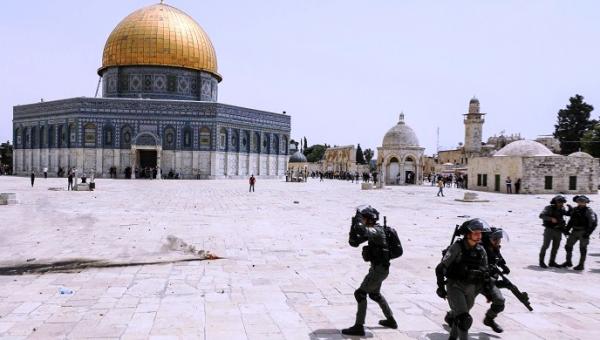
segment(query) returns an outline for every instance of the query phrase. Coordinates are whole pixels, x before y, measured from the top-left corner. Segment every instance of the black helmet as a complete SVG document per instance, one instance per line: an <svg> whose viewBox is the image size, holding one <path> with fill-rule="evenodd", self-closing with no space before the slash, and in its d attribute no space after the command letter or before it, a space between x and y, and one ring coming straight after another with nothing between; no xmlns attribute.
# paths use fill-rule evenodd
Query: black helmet
<svg viewBox="0 0 600 340"><path fill-rule="evenodd" d="M563 204L567 202L566 198L562 195L556 195L550 202L550 204L554 204L563 203Z"/></svg>
<svg viewBox="0 0 600 340"><path fill-rule="evenodd" d="M474 231L489 232L491 229L488 223L483 220L479 218L475 218L467 221L462 224L458 229L457 233L460 235L465 235L469 233Z"/></svg>
<svg viewBox="0 0 600 340"><path fill-rule="evenodd" d="M374 208L369 205L365 205L357 207L357 214L358 214L365 218L371 219L374 221L378 221L379 219L379 212Z"/></svg>
<svg viewBox="0 0 600 340"><path fill-rule="evenodd" d="M488 238L491 240L501 239L503 238L505 233L502 228L491 227L489 232L487 233L486 233Z"/></svg>
<svg viewBox="0 0 600 340"><path fill-rule="evenodd" d="M576 195L578 196L574 196L573 199L574 202L579 202L588 203L590 202L589 198L584 195Z"/></svg>

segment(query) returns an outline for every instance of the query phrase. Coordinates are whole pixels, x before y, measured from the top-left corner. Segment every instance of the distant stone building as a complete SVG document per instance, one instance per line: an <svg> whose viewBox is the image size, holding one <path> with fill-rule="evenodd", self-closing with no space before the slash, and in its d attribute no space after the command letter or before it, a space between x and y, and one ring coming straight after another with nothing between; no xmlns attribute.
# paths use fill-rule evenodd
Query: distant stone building
<svg viewBox="0 0 600 340"><path fill-rule="evenodd" d="M334 172L353 172L357 171L356 156L356 148L352 145L345 146L339 146L328 148L325 151L321 167L321 170L325 172L329 171Z"/></svg>
<svg viewBox="0 0 600 340"><path fill-rule="evenodd" d="M482 136L485 113L480 112L480 101L476 98L472 98L469 103L468 113L464 114L465 138L464 143L460 143L456 149L444 150L438 152L436 162L435 173L453 173L465 173L469 163L469 159L475 157L491 156L496 151L502 148L511 142L522 139L520 134L505 135L503 131L499 136L489 137L484 144Z"/></svg>
<svg viewBox="0 0 600 340"><path fill-rule="evenodd" d="M400 113L399 122L386 133L383 139L382 146L377 148L377 165L380 170L382 183L386 185L421 184L423 180L423 156L424 148L420 147L418 139L412 128L405 124L403 113Z"/></svg>
<svg viewBox="0 0 600 340"><path fill-rule="evenodd" d="M543 135L541 136L537 136L539 137L534 140L545 146L553 152L557 154L561 153L560 141L558 139L551 135Z"/></svg>
<svg viewBox="0 0 600 340"><path fill-rule="evenodd" d="M469 189L474 190L507 193L505 181L509 176L512 181L512 189L515 194L515 183L520 179L520 192L527 194L553 194L557 193L582 194L597 193L598 181L600 174L600 162L588 154L580 152L565 156L555 154L543 145L535 141L527 140L519 140L509 144L491 156L470 158L468 167Z"/></svg>
<svg viewBox="0 0 600 340"><path fill-rule="evenodd" d="M309 169L309 165L306 156L302 152L298 150L289 157L288 164L288 170L287 175L295 180L302 178L304 178L308 176Z"/></svg>

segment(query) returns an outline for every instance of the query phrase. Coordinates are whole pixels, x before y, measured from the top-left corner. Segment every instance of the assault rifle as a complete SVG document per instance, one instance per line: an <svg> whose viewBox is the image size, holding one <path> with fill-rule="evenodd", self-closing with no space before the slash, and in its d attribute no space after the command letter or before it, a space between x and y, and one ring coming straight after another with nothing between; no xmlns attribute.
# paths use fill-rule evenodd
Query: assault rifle
<svg viewBox="0 0 600 340"><path fill-rule="evenodd" d="M510 290L513 294L529 311L534 311L530 303L528 294L525 292L521 292L518 287L513 284L506 276L506 275L502 273L500 269L494 266L494 271L503 279L500 281L496 281L496 286L499 288L506 288Z"/></svg>

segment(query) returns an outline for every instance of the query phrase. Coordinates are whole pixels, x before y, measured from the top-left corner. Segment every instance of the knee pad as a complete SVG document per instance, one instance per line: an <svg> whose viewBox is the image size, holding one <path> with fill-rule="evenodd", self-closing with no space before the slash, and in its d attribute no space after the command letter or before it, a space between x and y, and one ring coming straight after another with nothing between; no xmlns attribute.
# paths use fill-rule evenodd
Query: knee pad
<svg viewBox="0 0 600 340"><path fill-rule="evenodd" d="M368 295L370 299L376 302L380 302L382 298L382 296L379 292L377 293L369 293Z"/></svg>
<svg viewBox="0 0 600 340"><path fill-rule="evenodd" d="M568 252L572 252L573 248L573 246L571 245L565 245L565 250Z"/></svg>
<svg viewBox="0 0 600 340"><path fill-rule="evenodd" d="M461 330L466 332L471 326L473 322L473 320L469 313L464 313L455 317L455 322L458 328Z"/></svg>
<svg viewBox="0 0 600 340"><path fill-rule="evenodd" d="M354 293L355 298L358 303L362 302L366 300L367 294L366 292L360 289L357 289Z"/></svg>

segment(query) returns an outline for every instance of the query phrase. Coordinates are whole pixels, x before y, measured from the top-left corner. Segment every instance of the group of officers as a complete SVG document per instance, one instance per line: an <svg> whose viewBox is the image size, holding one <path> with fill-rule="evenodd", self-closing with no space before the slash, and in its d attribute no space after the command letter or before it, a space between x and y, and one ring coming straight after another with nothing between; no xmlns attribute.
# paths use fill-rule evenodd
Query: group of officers
<svg viewBox="0 0 600 340"><path fill-rule="evenodd" d="M447 300L450 308L444 319L450 329L449 339L468 339L468 331L472 325L473 321L470 311L478 294L482 294L491 304L485 315L483 324L490 327L494 332L500 333L504 330L494 319L505 309L505 300L499 288L509 288L528 309L532 310L527 293L521 293L506 277L510 270L500 251L502 239L506 237L506 233L500 228L492 227L481 218L471 219L456 227L451 244L442 252L443 258L435 269L437 284L436 294L441 298ZM581 255L579 263L574 270L583 270L589 239L597 224L596 214L587 206L589 199L584 196L575 196L573 200L578 205L574 208L566 204L565 196L556 196L540 215L544 228L544 241L540 255L540 266L547 269L544 260L546 250L552 241L552 247L549 267L571 267L573 245L579 242ZM385 256L386 251L380 251L381 256L369 259L371 265L368 273L354 295L358 305L355 323L352 327L341 330L344 335L365 336L364 326L367 306L367 296L379 305L385 317L379 324L389 328L397 328L397 323L389 306L381 291L382 284L389 274L390 258ZM349 240L350 246L357 247L364 242L368 242L368 248L387 248L385 227L378 224L379 212L371 206L361 206L357 210L358 219L353 219ZM568 235L566 250L566 262L560 265L556 263L556 254L563 234ZM564 216L570 217L569 222L565 222Z"/></svg>

